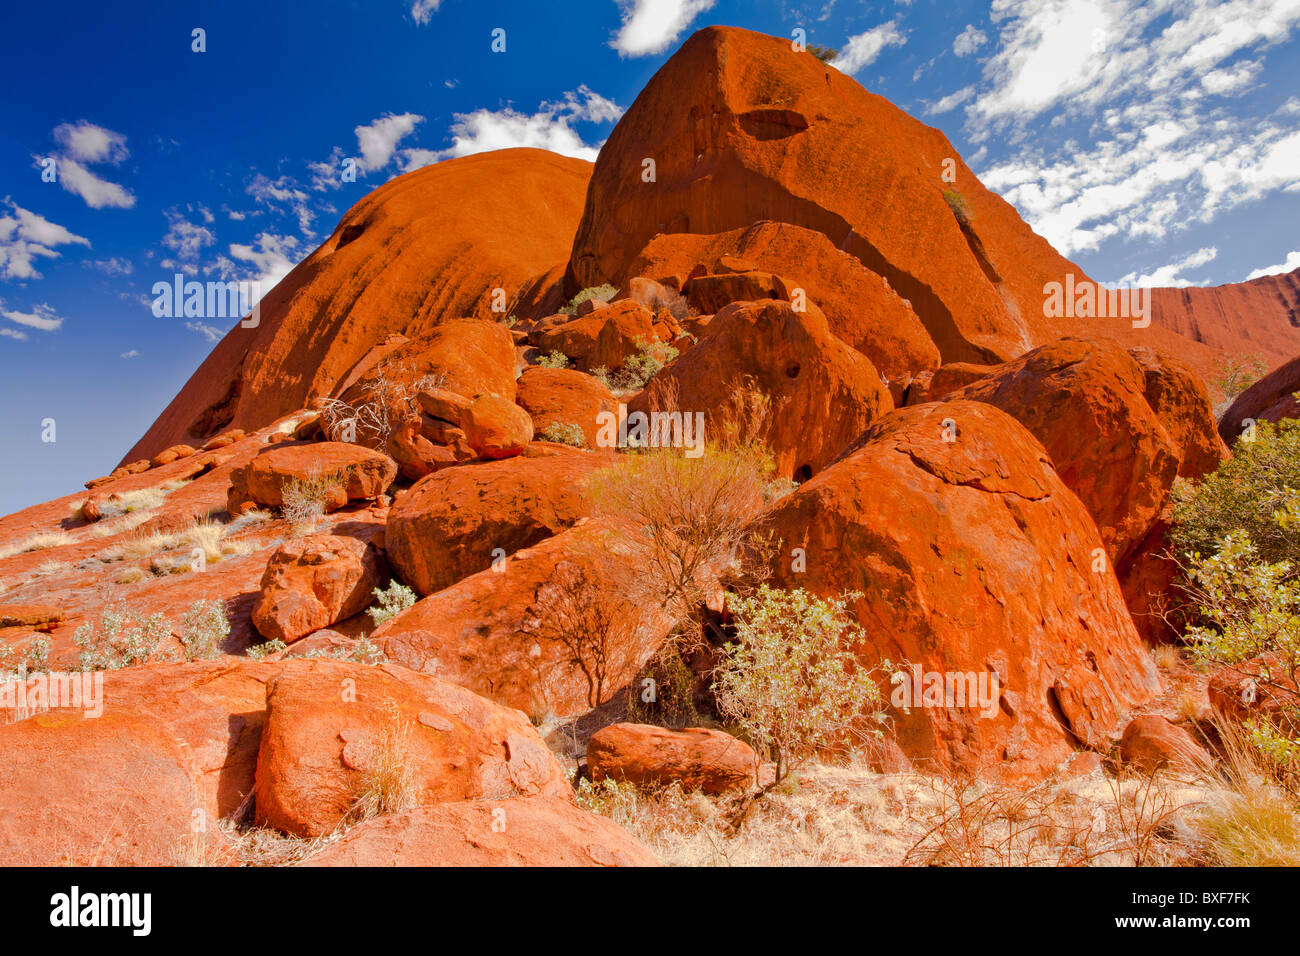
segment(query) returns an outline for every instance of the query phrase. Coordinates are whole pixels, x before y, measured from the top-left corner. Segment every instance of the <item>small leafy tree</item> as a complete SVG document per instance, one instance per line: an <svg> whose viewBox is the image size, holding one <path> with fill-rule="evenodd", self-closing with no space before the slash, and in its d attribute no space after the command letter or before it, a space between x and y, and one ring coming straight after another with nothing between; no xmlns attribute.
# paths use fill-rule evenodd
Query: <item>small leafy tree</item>
<svg viewBox="0 0 1300 956"><path fill-rule="evenodd" d="M542 367L549 368L561 369L569 367L570 361L567 355L558 350L554 350L548 354L539 356L536 361L536 364Z"/></svg>
<svg viewBox="0 0 1300 956"><path fill-rule="evenodd" d="M807 44L806 51L821 61L828 64L834 61L839 55L839 51L832 47L813 44Z"/></svg>
<svg viewBox="0 0 1300 956"><path fill-rule="evenodd" d="M780 783L793 769L819 752L843 748L870 734L879 734L882 697L871 671L861 664L856 652L866 644L866 636L846 610L846 601L857 595L837 599L821 599L802 589L783 591L763 585L751 596L734 599L736 639L725 647L726 654L716 673L714 691L720 713L736 722L753 742L769 751L776 764L775 779L763 792Z"/></svg>
<svg viewBox="0 0 1300 956"><path fill-rule="evenodd" d="M1257 353L1244 357L1228 356L1219 359L1216 363L1216 375L1212 383L1223 393L1225 403L1229 403L1256 382L1267 369L1267 364L1261 355Z"/></svg>

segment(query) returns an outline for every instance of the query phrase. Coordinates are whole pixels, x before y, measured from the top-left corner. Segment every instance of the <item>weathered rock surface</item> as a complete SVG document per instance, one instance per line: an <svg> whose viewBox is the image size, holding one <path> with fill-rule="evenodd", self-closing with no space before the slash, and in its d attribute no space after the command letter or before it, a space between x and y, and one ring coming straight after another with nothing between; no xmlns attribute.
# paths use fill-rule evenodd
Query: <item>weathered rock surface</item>
<svg viewBox="0 0 1300 956"><path fill-rule="evenodd" d="M725 732L703 728L676 730L645 724L617 723L598 730L588 741L587 752L588 769L594 781L599 782L607 778L649 788L677 783L685 790L700 790L706 793L719 794L732 789L742 789L753 783L758 765L756 754L750 746Z"/></svg>
<svg viewBox="0 0 1300 956"><path fill-rule="evenodd" d="M254 625L265 638L292 642L314 631L361 612L373 603L373 590L381 585L386 575L386 561L374 544L347 537L319 534L295 539L279 547L269 560L251 616Z"/></svg>

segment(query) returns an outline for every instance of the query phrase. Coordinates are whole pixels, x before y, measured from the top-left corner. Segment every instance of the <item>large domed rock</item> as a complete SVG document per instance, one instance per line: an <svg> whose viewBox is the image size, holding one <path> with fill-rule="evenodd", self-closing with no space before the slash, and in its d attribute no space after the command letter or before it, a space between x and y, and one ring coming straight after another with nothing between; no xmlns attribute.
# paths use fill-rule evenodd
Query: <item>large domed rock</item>
<svg viewBox="0 0 1300 956"><path fill-rule="evenodd" d="M446 320L466 316L492 319L492 290L503 288L509 310L525 312L548 290L548 275L568 257L592 166L586 162L535 149L509 149L448 160L397 177L364 197L348 211L330 238L264 296L256 329L234 325L124 461L150 456L177 442L198 443L229 427L255 429L321 395L331 394L352 368L393 334L421 339Z"/></svg>
<svg viewBox="0 0 1300 956"><path fill-rule="evenodd" d="M884 658L918 667L898 687L924 687L929 674L958 675L989 699L954 707L913 694L890 712L902 750L922 767L1036 778L1048 772L1080 746L1102 749L1128 709L1159 692L1158 675L1136 634L1113 573L1093 557L1101 543L1092 519L1076 496L1058 478L1042 445L1011 416L983 402L955 401L900 409L869 428L860 445L781 502L766 524L783 543L773 566L775 584L828 596L860 592L852 607L869 641L859 654L869 667Z"/></svg>

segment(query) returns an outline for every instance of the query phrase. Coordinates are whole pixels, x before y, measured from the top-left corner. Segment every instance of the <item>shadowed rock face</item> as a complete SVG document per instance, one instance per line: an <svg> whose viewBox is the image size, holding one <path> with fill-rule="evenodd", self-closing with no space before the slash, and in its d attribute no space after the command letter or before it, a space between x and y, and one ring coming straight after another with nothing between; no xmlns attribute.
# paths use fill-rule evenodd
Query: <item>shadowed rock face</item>
<svg viewBox="0 0 1300 956"><path fill-rule="evenodd" d="M513 149L450 160L400 176L368 195L349 211L330 238L262 299L258 328L233 327L124 461L150 456L177 442L201 440L229 427L259 428L280 415L307 406L309 397L328 393L390 335L422 336L447 319L465 316L491 317L491 289L504 288L511 312L536 300L547 290L546 274L567 258L587 185L590 164L539 150Z"/></svg>
<svg viewBox="0 0 1300 956"><path fill-rule="evenodd" d="M1099 334L1137 344L1154 344L1176 338L1133 328L1128 320L1050 319L1043 316L1044 284L1087 275L1032 231L1009 204L982 186L942 133L919 122L808 53L795 53L787 40L732 28L711 27L695 33L652 79L616 127L598 159L565 279L566 292L622 278L635 258L656 234L718 234L770 219L815 231L885 280L914 310L945 361L995 363L1064 334ZM646 160L654 160L655 182L643 181Z"/></svg>

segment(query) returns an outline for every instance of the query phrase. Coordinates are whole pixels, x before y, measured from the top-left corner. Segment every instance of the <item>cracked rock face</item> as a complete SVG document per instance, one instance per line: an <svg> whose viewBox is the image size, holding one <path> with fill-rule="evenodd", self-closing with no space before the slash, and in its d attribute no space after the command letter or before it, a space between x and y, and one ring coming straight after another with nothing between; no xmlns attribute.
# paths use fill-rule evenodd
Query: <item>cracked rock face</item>
<svg viewBox="0 0 1300 956"><path fill-rule="evenodd" d="M878 666L882 658L919 667L922 675L972 674L988 698L961 706L891 707L890 712L903 752L918 766L1034 777L1065 760L1079 744L1098 746L1130 708L1159 692L1158 677L1138 638L1110 564L1096 561L1103 543L1086 508L1056 475L1041 444L1010 415L980 402L954 401L905 408L881 417L851 450L781 503L768 522L782 544L771 569L777 586L806 588L824 596L860 591L852 607L867 636L859 655L865 665Z"/></svg>

